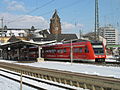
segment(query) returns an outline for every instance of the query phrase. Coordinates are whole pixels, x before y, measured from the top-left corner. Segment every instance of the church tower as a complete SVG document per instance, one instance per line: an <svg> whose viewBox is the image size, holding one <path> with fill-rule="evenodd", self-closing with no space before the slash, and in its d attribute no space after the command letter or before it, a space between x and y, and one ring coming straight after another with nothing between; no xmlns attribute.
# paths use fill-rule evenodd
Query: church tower
<svg viewBox="0 0 120 90"><path fill-rule="evenodd" d="M57 13L57 12L56 8L55 11L51 19L50 20L50 30L49 30L51 34L61 34L61 24L60 19Z"/></svg>

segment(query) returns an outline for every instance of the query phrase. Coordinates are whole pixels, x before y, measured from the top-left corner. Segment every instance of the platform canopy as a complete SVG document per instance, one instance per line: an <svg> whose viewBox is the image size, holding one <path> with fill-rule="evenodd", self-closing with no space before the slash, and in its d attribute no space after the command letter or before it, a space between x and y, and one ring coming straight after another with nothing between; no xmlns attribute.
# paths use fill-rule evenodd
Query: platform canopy
<svg viewBox="0 0 120 90"><path fill-rule="evenodd" d="M40 46L46 45L49 44L57 42L55 41L57 40L50 41L36 42L32 41L20 40L19 41L11 42L4 43L0 45L0 49L1 48L13 47L16 48L27 45Z"/></svg>

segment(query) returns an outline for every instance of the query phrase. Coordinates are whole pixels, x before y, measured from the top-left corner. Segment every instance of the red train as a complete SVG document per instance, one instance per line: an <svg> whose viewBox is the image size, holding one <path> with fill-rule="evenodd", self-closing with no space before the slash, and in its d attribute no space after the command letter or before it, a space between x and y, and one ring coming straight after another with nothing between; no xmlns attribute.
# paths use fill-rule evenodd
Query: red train
<svg viewBox="0 0 120 90"><path fill-rule="evenodd" d="M106 55L105 50L105 48L102 42L90 41L79 41L81 42L66 43L62 44L50 45L44 46L42 49L42 57L48 60L70 60L72 59L74 61L80 61L95 62L105 62Z"/></svg>
<svg viewBox="0 0 120 90"><path fill-rule="evenodd" d="M89 41L85 40L79 40L77 41L73 41L72 43L70 42L59 44L51 45L47 45L42 47L42 56L44 59L51 60L61 60L64 61L62 60L72 61L70 60L77 61L98 62L105 62L106 55L105 50L105 48L102 42ZM31 46L28 48L24 48L26 47L21 48L20 51L19 50L15 51L14 50L14 54L11 54L12 59L17 60L37 60L38 56L38 47ZM20 52L22 52L20 56L19 53Z"/></svg>

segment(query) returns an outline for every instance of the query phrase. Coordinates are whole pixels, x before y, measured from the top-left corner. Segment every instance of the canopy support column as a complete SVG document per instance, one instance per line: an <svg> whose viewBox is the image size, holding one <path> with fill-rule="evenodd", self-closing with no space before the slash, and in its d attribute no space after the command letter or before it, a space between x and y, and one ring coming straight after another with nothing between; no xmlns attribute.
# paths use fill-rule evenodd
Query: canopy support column
<svg viewBox="0 0 120 90"><path fill-rule="evenodd" d="M42 47L40 46L38 46L38 55L37 62L45 61L43 60L45 59L41 57L41 53Z"/></svg>

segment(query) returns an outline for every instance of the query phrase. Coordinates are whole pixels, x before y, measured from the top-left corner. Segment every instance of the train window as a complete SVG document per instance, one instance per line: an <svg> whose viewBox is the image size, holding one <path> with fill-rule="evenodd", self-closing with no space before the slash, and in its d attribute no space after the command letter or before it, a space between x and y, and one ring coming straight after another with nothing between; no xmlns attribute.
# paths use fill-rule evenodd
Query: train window
<svg viewBox="0 0 120 90"><path fill-rule="evenodd" d="M87 47L85 47L85 53L89 53L89 51Z"/></svg>
<svg viewBox="0 0 120 90"><path fill-rule="evenodd" d="M79 48L79 52L82 53L82 48Z"/></svg>
<svg viewBox="0 0 120 90"><path fill-rule="evenodd" d="M59 53L59 50L57 50L57 53Z"/></svg>
<svg viewBox="0 0 120 90"><path fill-rule="evenodd" d="M44 53L44 50L42 50L42 53Z"/></svg>
<svg viewBox="0 0 120 90"><path fill-rule="evenodd" d="M56 53L56 51L57 50L53 49L52 48L51 53Z"/></svg>
<svg viewBox="0 0 120 90"><path fill-rule="evenodd" d="M52 48L51 53L54 53L54 49L53 50Z"/></svg>
<svg viewBox="0 0 120 90"><path fill-rule="evenodd" d="M57 53L61 53L61 49L59 49L58 48Z"/></svg>
<svg viewBox="0 0 120 90"><path fill-rule="evenodd" d="M63 53L63 49L60 49L60 53Z"/></svg>
<svg viewBox="0 0 120 90"><path fill-rule="evenodd" d="M61 49L60 48L59 53L61 53Z"/></svg>
<svg viewBox="0 0 120 90"><path fill-rule="evenodd" d="M63 49L59 49L58 48L57 53L62 53L65 52L63 53L67 52Z"/></svg>
<svg viewBox="0 0 120 90"><path fill-rule="evenodd" d="M79 48L74 48L73 52L76 53L80 52L79 51Z"/></svg>
<svg viewBox="0 0 120 90"><path fill-rule="evenodd" d="M50 50L48 50L48 53L50 53Z"/></svg>
<svg viewBox="0 0 120 90"><path fill-rule="evenodd" d="M46 50L46 53L49 53L49 50Z"/></svg>
<svg viewBox="0 0 120 90"><path fill-rule="evenodd" d="M64 48L64 53L66 53L66 48Z"/></svg>
<svg viewBox="0 0 120 90"><path fill-rule="evenodd" d="M104 53L104 49L102 48L93 48L96 55L103 55Z"/></svg>
<svg viewBox="0 0 120 90"><path fill-rule="evenodd" d="M54 49L54 53L56 53L56 49Z"/></svg>

